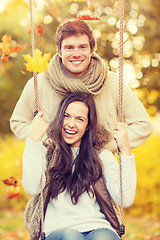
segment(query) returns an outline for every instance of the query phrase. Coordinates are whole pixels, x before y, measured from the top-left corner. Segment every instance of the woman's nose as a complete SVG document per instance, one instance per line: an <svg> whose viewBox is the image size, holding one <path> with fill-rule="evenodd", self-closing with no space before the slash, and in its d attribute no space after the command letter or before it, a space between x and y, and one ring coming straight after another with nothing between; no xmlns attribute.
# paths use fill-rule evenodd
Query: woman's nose
<svg viewBox="0 0 160 240"><path fill-rule="evenodd" d="M72 128L75 126L75 122L74 118L71 118L68 123L68 125L71 129Z"/></svg>

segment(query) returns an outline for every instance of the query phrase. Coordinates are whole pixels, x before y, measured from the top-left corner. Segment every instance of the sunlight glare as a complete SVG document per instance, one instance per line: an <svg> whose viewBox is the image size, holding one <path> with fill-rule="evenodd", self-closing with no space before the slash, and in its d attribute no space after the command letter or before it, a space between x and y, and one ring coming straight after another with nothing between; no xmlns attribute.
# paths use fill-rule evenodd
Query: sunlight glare
<svg viewBox="0 0 160 240"><path fill-rule="evenodd" d="M5 8L6 4L11 0L6 0L4 1L0 1L0 12L3 12Z"/></svg>
<svg viewBox="0 0 160 240"><path fill-rule="evenodd" d="M44 5L44 0L36 0L37 3L39 7Z"/></svg>

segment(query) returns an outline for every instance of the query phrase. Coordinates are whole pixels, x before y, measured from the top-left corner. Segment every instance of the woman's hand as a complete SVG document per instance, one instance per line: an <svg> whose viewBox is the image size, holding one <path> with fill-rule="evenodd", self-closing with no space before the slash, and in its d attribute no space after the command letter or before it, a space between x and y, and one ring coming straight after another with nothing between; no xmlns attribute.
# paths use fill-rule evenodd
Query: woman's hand
<svg viewBox="0 0 160 240"><path fill-rule="evenodd" d="M132 154L131 151L131 149L129 143L127 131L125 124L121 122L117 122L113 131L113 136L120 150L121 154L126 155L127 155L127 156Z"/></svg>
<svg viewBox="0 0 160 240"><path fill-rule="evenodd" d="M29 135L30 136L28 136L30 140L34 142L38 142L42 140L42 138L45 134L46 133L48 128L48 124L45 118L44 119L44 115L40 110L34 118L31 124Z"/></svg>

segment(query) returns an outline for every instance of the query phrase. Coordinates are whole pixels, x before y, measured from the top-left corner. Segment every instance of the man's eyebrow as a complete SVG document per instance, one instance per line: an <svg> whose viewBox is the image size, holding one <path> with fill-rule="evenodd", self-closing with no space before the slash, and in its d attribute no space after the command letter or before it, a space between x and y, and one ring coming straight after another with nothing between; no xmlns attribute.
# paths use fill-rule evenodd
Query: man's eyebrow
<svg viewBox="0 0 160 240"><path fill-rule="evenodd" d="M74 45L70 44L66 44L65 43L64 48L70 47L74 47ZM83 43L79 45L80 47L83 46L88 46L90 44L86 43Z"/></svg>
<svg viewBox="0 0 160 240"><path fill-rule="evenodd" d="M72 47L74 45L70 44L67 44L63 46L65 47L63 48L68 47Z"/></svg>

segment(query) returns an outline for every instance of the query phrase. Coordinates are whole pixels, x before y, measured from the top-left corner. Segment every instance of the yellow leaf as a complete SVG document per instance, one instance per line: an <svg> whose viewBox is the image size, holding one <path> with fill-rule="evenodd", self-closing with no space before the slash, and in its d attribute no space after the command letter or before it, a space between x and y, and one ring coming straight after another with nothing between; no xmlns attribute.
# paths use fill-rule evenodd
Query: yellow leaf
<svg viewBox="0 0 160 240"><path fill-rule="evenodd" d="M25 64L27 71L34 72L39 72L37 73L43 72L49 67L49 63L48 62L51 56L51 53L45 53L43 57L42 54L42 53L37 47L35 51L34 50L34 55L33 57L28 54L24 54L23 56L24 60L28 63L25 63Z"/></svg>

